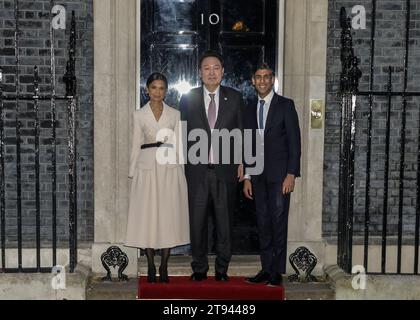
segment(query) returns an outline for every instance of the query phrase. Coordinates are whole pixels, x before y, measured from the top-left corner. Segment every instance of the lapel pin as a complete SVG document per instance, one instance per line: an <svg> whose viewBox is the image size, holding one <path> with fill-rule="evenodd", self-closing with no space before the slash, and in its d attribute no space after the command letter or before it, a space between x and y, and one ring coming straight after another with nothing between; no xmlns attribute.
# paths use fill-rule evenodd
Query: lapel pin
<svg viewBox="0 0 420 320"><path fill-rule="evenodd" d="M228 100L227 97L224 97L224 100L227 101Z"/></svg>

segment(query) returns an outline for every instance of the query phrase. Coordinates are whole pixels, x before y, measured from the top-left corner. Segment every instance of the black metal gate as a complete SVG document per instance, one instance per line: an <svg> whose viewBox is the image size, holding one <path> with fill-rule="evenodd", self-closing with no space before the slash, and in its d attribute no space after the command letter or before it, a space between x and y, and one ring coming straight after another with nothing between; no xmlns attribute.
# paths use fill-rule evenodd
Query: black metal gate
<svg viewBox="0 0 420 320"><path fill-rule="evenodd" d="M51 268L57 264L57 187L60 182L57 178L57 152L57 114L56 105L58 101L67 101L67 147L68 181L64 181L68 187L69 238L68 242L69 252L69 271L73 272L77 263L77 227L76 144L76 110L77 106L75 66L76 58L76 24L74 10L72 14L68 56L66 72L63 78L66 85L66 94L61 96L56 94L56 81L54 43L54 30L52 24L53 17L51 13L55 1L50 1L49 17L50 21L50 78L51 92L44 95L40 94L39 83L38 66L33 67L33 94L22 94L20 89L19 22L19 0L14 1L15 18L14 47L15 53L15 93L4 93L4 73L0 65L0 203L1 265L0 272L51 272ZM21 118L20 102L33 102L33 113L34 169L35 197L34 202L35 228L36 267L28 268L23 265L22 227L22 170L21 165L22 145ZM6 165L5 152L6 147L14 147L16 151L16 193L17 247L17 267L6 266L6 244L7 240L6 231L6 191L7 186L5 176ZM52 263L51 267L41 267L41 230L43 226L41 222L40 171L40 147L48 147L49 151L51 167L50 174L52 188L51 193L51 217L52 241L51 245ZM9 144L11 139L6 139L5 130L5 103L15 103L15 134L14 145ZM49 145L42 144L40 140L40 126L41 122L50 129ZM40 102L50 102L50 118L40 118L39 107Z"/></svg>
<svg viewBox="0 0 420 320"><path fill-rule="evenodd" d="M341 56L342 70L340 82L341 111L340 156L338 248L338 265L350 274L352 268L353 242L355 217L354 212L355 196L355 151L357 147L356 132L360 129L356 124L359 120L364 122L366 150L363 197L364 207L363 222L364 226L363 237L363 265L368 273L369 246L372 242L372 215L375 205L371 203L372 199L383 202L375 212L381 212L381 220L374 221L380 226L378 236L381 246L381 261L380 274L392 273L387 271L387 254L391 240L397 249L396 274L402 274L402 258L403 236L403 221L408 218L404 208L404 196L409 192L413 191L410 183L415 184L415 205L413 234L410 240L404 239L404 244L410 243L414 260L413 271L408 273L418 275L420 210L419 196L420 186L420 129L417 136L417 153L416 178L408 177L406 160L407 138L407 106L409 99L420 96L420 91L407 91L409 53L411 6L410 0L406 0L405 6L406 11L403 66L388 66L387 71L387 83L386 90L374 90L375 86L374 78L377 1L373 0L371 18L369 90L365 91L359 91L359 81L362 75L359 66L359 60L354 53L353 46L351 20L347 15L345 8L341 8L340 21L342 30L341 37ZM382 99L383 111L385 126L385 138L381 145L384 149L384 173L378 181L382 181L383 194L371 194L372 177L377 177L378 173L371 171L372 161L375 152L372 146L374 137L373 120L379 116L380 109L375 102L377 98ZM389 228L390 208L389 199L391 195L390 190L391 181L398 191L394 194L397 199L395 214L396 229ZM402 79L402 91L393 91L393 80L398 71ZM356 119L356 112L363 102L366 98L367 108L362 119ZM398 140L391 141L390 131L394 129L397 122ZM391 149L399 148L399 152L391 153ZM395 104L399 104L398 110L392 108ZM391 159L393 164L391 169Z"/></svg>

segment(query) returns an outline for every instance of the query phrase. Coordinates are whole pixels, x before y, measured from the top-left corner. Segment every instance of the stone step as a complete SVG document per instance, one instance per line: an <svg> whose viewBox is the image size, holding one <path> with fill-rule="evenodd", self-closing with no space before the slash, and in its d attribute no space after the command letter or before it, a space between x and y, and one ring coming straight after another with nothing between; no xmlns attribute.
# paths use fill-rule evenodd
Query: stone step
<svg viewBox="0 0 420 320"><path fill-rule="evenodd" d="M136 300L138 290L138 283L137 279L131 279L127 282L120 282L116 281L110 282L102 282L100 276L93 276L90 280L88 285L86 289L86 300Z"/></svg>
<svg viewBox="0 0 420 320"><path fill-rule="evenodd" d="M320 276L317 277L320 282L302 283L288 282L287 279L288 276L284 276L284 283L286 300L335 300L335 293L330 284L324 277ZM259 256L236 256L238 255L232 257L228 273L231 276L251 276L256 274L261 268L260 260ZM168 273L173 276L180 275L191 275L191 256L171 256L168 265ZM145 256L141 256L138 261L139 269L139 275L147 275L147 260ZM209 268L208 275L214 275L214 266L215 256L210 254L209 259ZM156 255L155 260L156 266L159 266L160 261L160 257Z"/></svg>
<svg viewBox="0 0 420 320"><path fill-rule="evenodd" d="M292 283L285 281L284 285L285 289L285 294L286 300L335 300L335 293L331 286L330 282L323 282L301 283Z"/></svg>
<svg viewBox="0 0 420 320"><path fill-rule="evenodd" d="M102 282L100 276L92 276L86 290L86 300L135 300L137 295L137 279L130 279L129 282ZM330 284L324 277L318 276L319 282L303 283L288 282L285 275L284 282L286 300L331 300L335 299L335 293ZM251 276L256 274L261 268L259 256L236 256L232 257L228 272L230 276ZM169 262L168 270L170 276L185 275L191 275L191 256L183 256L171 256ZM141 256L138 261L138 267L139 275L147 275L147 260L145 256ZM215 255L209 255L209 275L214 275L214 267ZM155 261L157 267L160 263L160 257L156 255Z"/></svg>
<svg viewBox="0 0 420 320"><path fill-rule="evenodd" d="M104 283L100 282L98 277L98 279L91 281L86 291L86 300L135 300L137 295L137 283L136 279L130 279L129 282L120 282ZM286 300L335 300L335 294L329 283L294 283L284 282Z"/></svg>
<svg viewBox="0 0 420 320"><path fill-rule="evenodd" d="M95 279L92 279L86 291L86 300L135 300L137 295L137 283L136 279L130 279L129 282L101 282L99 277ZM335 300L335 293L328 282L310 283L291 283L286 281L284 282L286 300Z"/></svg>
<svg viewBox="0 0 420 320"><path fill-rule="evenodd" d="M233 256L230 263L229 268L228 274L232 276L249 276L254 274L258 272L261 267L260 263L259 256ZM191 266L191 256L171 256L169 260L168 267L168 271L169 275L189 275L192 273ZM138 261L139 270L138 270L140 275L144 275L147 274L147 260L145 256L141 256ZM215 256L210 254L209 258L209 269L208 274L213 276L214 272ZM160 257L156 255L155 259L155 263L158 269L160 262Z"/></svg>
<svg viewBox="0 0 420 320"><path fill-rule="evenodd" d="M102 282L100 276L91 276L86 292L86 299L91 300L132 300L136 299L137 293L137 279L132 279L128 282L120 282L116 281L110 282ZM319 282L305 283L287 282L287 276L284 276L284 283L286 300L331 300L335 299L335 293L330 284L323 276L317 276ZM233 256L229 268L229 276L251 276L256 274L261 268L259 256ZM169 262L168 270L170 276L185 275L191 275L191 256L171 256ZM141 256L138 261L139 271L139 275L147 275L147 260L145 256ZM214 275L214 267L215 255L209 255L209 275ZM160 263L160 257L156 255L155 261L157 267Z"/></svg>

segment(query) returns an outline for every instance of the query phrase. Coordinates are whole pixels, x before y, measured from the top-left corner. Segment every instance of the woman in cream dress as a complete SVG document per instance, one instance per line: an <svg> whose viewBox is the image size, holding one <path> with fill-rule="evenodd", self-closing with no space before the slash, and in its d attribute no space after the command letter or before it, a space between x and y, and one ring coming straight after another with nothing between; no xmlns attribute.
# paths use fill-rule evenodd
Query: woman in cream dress
<svg viewBox="0 0 420 320"><path fill-rule="evenodd" d="M168 282L167 266L170 253L170 248L190 243L187 188L183 165L181 160L182 150L181 138L177 137L179 130L180 112L163 102L168 86L166 78L163 74L154 73L147 79L147 89L150 100L144 107L134 112L134 126L129 174L131 185L128 220L125 245L145 249L148 262L148 282L156 282L156 269L154 263L154 249L161 249L161 265L159 269L160 282Z"/></svg>

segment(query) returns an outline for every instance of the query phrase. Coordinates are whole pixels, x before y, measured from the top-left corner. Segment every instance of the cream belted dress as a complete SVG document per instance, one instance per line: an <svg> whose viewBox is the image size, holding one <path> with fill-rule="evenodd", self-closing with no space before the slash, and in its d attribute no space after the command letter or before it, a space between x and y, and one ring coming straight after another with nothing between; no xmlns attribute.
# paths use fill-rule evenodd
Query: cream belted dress
<svg viewBox="0 0 420 320"><path fill-rule="evenodd" d="M134 124L132 147L130 161L129 176L132 180L129 201L129 210L125 245L140 248L169 248L190 243L187 185L182 162L182 148L181 140L177 137L180 125L180 112L165 104L159 121L156 120L148 102L144 107L134 112ZM141 149L142 144L154 143L159 141L174 145L172 148L163 146ZM157 161L164 158L164 161Z"/></svg>

